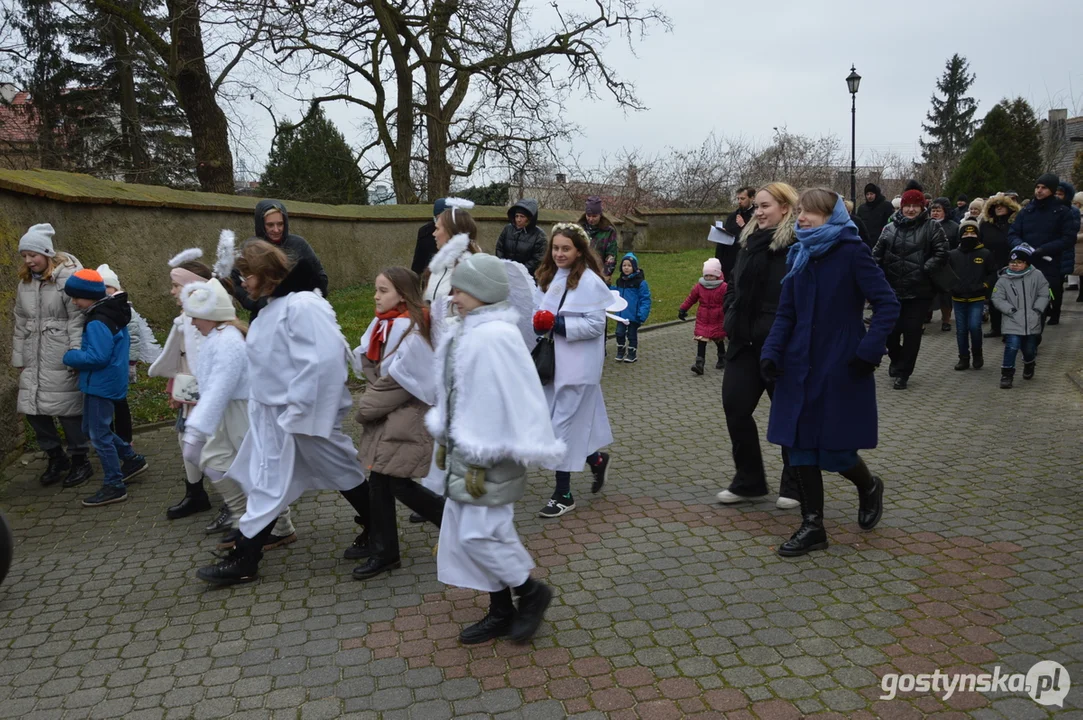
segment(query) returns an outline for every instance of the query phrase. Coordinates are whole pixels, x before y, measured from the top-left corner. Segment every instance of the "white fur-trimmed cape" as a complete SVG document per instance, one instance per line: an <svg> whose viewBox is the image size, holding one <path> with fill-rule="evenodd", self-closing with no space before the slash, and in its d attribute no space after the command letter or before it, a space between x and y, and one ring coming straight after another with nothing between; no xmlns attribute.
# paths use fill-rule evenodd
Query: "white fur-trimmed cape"
<svg viewBox="0 0 1083 720"><path fill-rule="evenodd" d="M222 325L210 332L201 347L199 368L196 374L200 395L199 401L192 409L186 421L186 427L207 437L213 434L222 421L228 404L231 400L247 400L249 396L248 363L245 339L239 329L231 325Z"/></svg>
<svg viewBox="0 0 1083 720"><path fill-rule="evenodd" d="M554 435L547 401L533 362L518 328L518 315L503 302L473 311L462 320L450 324L436 351L437 403L426 415L426 427L437 441L446 443L449 434L456 450L474 463L487 468L502 460L512 460L521 464L538 466L558 462L565 454L565 444ZM454 342L454 382L456 403L453 409L451 427L447 427L448 407L448 389L444 381L446 361Z"/></svg>

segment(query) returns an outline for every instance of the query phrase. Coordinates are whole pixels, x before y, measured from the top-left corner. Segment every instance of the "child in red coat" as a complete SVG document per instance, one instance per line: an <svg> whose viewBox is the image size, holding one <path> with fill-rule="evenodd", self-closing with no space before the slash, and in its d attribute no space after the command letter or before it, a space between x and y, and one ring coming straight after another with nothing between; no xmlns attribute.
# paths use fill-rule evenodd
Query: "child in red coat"
<svg viewBox="0 0 1083 720"><path fill-rule="evenodd" d="M724 317L723 300L727 288L719 260L712 258L703 263L703 276L692 289L689 295L680 307L678 318L683 321L687 319L687 312L694 305L699 303L699 308L696 315L694 337L697 342L697 358L691 369L696 375L702 375L704 371L706 350L709 341L717 345L717 358L716 369L723 369L725 365L725 354L723 322Z"/></svg>

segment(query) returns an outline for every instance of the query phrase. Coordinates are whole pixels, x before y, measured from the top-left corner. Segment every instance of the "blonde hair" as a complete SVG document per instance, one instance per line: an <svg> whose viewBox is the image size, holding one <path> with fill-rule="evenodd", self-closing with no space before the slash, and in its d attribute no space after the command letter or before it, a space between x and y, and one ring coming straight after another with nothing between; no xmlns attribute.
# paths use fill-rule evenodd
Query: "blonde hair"
<svg viewBox="0 0 1083 720"><path fill-rule="evenodd" d="M785 247L793 243L795 236L795 212L800 200L797 190L786 182L771 182L758 189L756 193L767 192L777 202L786 209L781 220L775 228L773 239L773 244ZM758 229L758 222L754 215L752 221L747 223L741 234L741 241L745 244L749 235Z"/></svg>
<svg viewBox="0 0 1083 720"><path fill-rule="evenodd" d="M547 291L558 269L553 256L553 240L559 235L570 239L579 254L577 259L569 274L566 285L569 290L577 288L582 275L589 269L601 278L602 270L598 259L590 246L590 240L584 229L576 223L558 223L553 228L547 246L546 254L541 263L535 272L535 278L538 285L543 291Z"/></svg>
<svg viewBox="0 0 1083 720"><path fill-rule="evenodd" d="M52 256L46 256L49 261L46 268L41 275L40 281L45 282L56 282L52 277L57 268L65 264L75 267L74 263L69 256L64 253L59 252ZM18 273L21 282L28 283L34 279L33 273L25 262L19 266Z"/></svg>

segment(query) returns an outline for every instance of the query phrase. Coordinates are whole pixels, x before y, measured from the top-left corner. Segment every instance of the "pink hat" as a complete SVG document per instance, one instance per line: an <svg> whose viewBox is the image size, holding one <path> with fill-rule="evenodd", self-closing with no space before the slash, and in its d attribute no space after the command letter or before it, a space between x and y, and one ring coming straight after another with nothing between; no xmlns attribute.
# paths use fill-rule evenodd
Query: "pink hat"
<svg viewBox="0 0 1083 720"><path fill-rule="evenodd" d="M703 276L710 276L722 277L722 270L720 262L717 258L709 258L703 265Z"/></svg>

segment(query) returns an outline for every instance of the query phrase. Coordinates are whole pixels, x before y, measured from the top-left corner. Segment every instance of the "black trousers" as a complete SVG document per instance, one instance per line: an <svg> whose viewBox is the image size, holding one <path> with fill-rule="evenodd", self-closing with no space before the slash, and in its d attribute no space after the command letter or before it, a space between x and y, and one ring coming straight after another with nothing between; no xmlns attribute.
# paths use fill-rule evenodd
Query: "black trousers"
<svg viewBox="0 0 1083 720"><path fill-rule="evenodd" d="M127 400L119 400L114 402L114 413L113 430L121 439L130 444L133 438L133 430L131 412Z"/></svg>
<svg viewBox="0 0 1083 720"><path fill-rule="evenodd" d="M749 346L738 350L728 359L722 385L722 397L727 426L731 441L733 457L736 473L728 489L736 495L747 496L767 495L769 491L762 456L758 428L753 415L764 392L773 398L774 384L767 385L761 376L759 365L760 347ZM780 496L798 499L796 479L788 463L788 454L783 447L782 454L784 467L781 482Z"/></svg>
<svg viewBox="0 0 1083 720"><path fill-rule="evenodd" d="M1053 296L1049 306L1048 319L1059 323L1060 316L1064 297L1064 286L1068 277L1063 275L1056 279L1059 281L1055 284L1051 283L1051 288Z"/></svg>
<svg viewBox="0 0 1083 720"><path fill-rule="evenodd" d="M922 326L930 301L924 298L901 300L901 310L895 326L887 338L887 347L891 365L897 376L908 377L913 373L920 348L922 336Z"/></svg>
<svg viewBox="0 0 1083 720"><path fill-rule="evenodd" d="M88 451L88 439L82 428L82 415L56 417L41 415L27 415L26 418L34 431L39 448L47 452L61 448L61 437L56 425L58 421L62 427L67 444L68 453L74 455L86 455Z"/></svg>
<svg viewBox="0 0 1083 720"><path fill-rule="evenodd" d="M372 558L386 563L400 560L399 540L395 504L396 499L434 525L440 527L446 498L437 495L411 479L394 477L371 471L368 480L370 499L370 545Z"/></svg>

